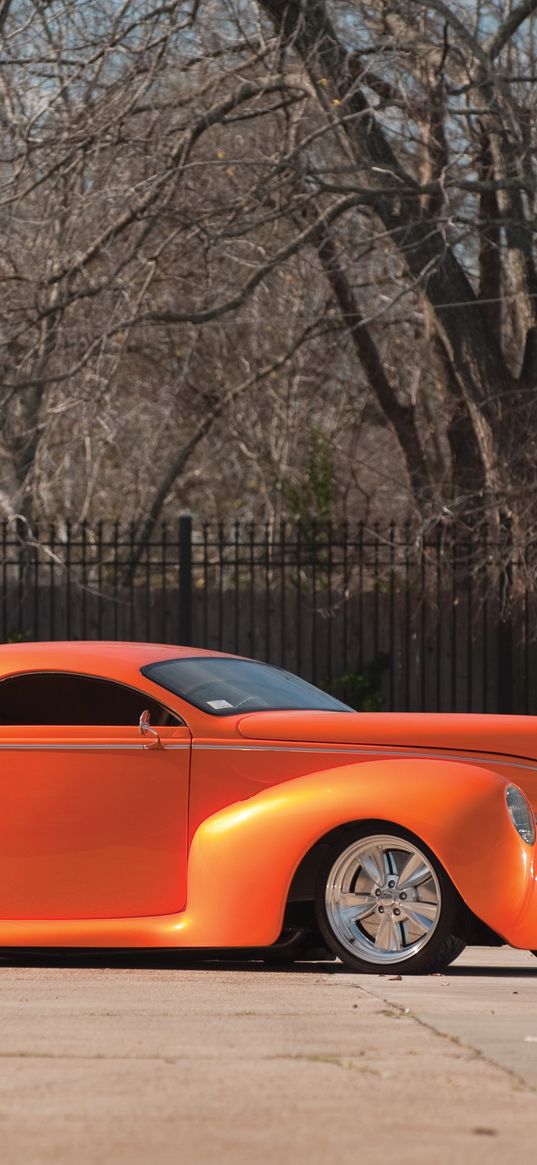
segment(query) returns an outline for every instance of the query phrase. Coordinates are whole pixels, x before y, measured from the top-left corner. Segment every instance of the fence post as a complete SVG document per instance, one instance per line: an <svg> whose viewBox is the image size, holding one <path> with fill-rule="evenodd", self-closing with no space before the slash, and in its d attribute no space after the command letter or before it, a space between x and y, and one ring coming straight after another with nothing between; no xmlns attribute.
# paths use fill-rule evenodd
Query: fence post
<svg viewBox="0 0 537 1165"><path fill-rule="evenodd" d="M193 632L192 625L192 521L191 515L181 515L179 519L179 605L178 618L179 644L186 646L191 646Z"/></svg>
<svg viewBox="0 0 537 1165"><path fill-rule="evenodd" d="M513 693L513 684L514 680L513 663L514 636L513 631L513 544L511 522L504 516L500 533L500 554L503 559L500 571L500 605L498 631L498 713L511 714L514 706Z"/></svg>

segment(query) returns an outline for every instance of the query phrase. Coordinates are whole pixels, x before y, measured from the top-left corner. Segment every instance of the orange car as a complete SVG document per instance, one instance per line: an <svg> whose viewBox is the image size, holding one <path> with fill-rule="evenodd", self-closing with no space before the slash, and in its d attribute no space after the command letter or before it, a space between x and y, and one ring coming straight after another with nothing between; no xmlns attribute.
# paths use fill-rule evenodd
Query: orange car
<svg viewBox="0 0 537 1165"><path fill-rule="evenodd" d="M7 645L0 647L0 749L2 753L0 833L0 944L1 948L270 948L266 956L292 958L321 941L350 967L362 971L430 971L446 966L468 942L537 948L537 901L534 810L537 799L537 733L534 719L510 716L358 713L287 672L256 661L189 648L130 643L72 642Z"/></svg>

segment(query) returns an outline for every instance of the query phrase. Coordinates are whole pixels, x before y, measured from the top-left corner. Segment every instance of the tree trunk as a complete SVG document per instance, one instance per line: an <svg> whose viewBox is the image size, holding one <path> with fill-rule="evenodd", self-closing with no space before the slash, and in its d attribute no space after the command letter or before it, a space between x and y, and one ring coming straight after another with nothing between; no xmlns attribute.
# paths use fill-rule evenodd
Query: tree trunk
<svg viewBox="0 0 537 1165"><path fill-rule="evenodd" d="M428 511L433 499L433 488L427 460L423 450L416 422L416 411L414 406L401 404L385 372L380 355L370 330L366 325L349 282L345 274L329 229L323 224L320 228L318 236L318 253L327 277L352 340L358 358L366 374L371 389L399 444L406 466L415 502L421 515Z"/></svg>
<svg viewBox="0 0 537 1165"><path fill-rule="evenodd" d="M345 134L360 170L360 179L378 191L374 210L404 259L410 275L422 288L435 316L437 331L459 389L460 409L466 407L468 416L464 424L473 430L472 444L479 449L481 466L475 487L484 479L490 492L501 488L493 455L492 426L497 414L497 403L516 388L516 381L505 364L498 337L491 332L487 312L476 296L468 279L429 208L421 204L418 185L402 167L357 81L356 64L339 42L322 0L258 0L285 45L299 54L321 104L334 120L334 102L346 114L337 132Z"/></svg>

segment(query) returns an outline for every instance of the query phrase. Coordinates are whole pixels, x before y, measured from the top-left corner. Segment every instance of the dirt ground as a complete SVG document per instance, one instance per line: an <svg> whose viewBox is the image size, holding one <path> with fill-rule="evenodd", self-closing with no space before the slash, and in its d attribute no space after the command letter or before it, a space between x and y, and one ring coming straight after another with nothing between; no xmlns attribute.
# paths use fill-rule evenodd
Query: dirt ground
<svg viewBox="0 0 537 1165"><path fill-rule="evenodd" d="M305 963L281 972L260 964L138 959L38 963L34 961L0 963L0 1150L2 1165L80 1165L217 1162L222 1165L348 1162L384 1163L395 1154L399 1163L507 1162L518 1154L534 1155L537 1126L537 960L524 951L468 949L446 974L421 978L353 975L337 964Z"/></svg>

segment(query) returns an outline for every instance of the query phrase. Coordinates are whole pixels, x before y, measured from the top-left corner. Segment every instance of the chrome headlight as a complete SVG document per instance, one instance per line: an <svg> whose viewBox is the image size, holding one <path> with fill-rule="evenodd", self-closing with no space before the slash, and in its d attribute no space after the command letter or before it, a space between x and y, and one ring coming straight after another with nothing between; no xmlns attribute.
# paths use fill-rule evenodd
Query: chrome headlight
<svg viewBox="0 0 537 1165"><path fill-rule="evenodd" d="M522 791L516 785L509 785L506 790L506 800L507 808L514 826L521 838L529 845L533 845L536 837L535 817L528 801Z"/></svg>

